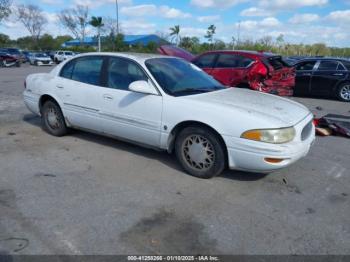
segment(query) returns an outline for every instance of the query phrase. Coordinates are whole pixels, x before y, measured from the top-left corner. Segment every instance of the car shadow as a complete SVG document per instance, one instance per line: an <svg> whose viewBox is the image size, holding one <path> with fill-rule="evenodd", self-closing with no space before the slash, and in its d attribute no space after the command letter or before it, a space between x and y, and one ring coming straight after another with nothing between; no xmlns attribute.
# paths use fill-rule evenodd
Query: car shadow
<svg viewBox="0 0 350 262"><path fill-rule="evenodd" d="M119 150L124 151L150 159L158 161L167 166L180 172L184 173L184 172L179 163L178 163L174 154L169 154L163 151L159 151L134 144L97 134L83 131L79 130L70 130L69 136L87 141L89 142L106 146ZM236 171L226 170L218 177L231 180L240 181L257 181L263 179L267 174L252 173L240 171ZM23 121L34 126L41 128L41 120L38 116L31 114L27 114L23 116Z"/></svg>

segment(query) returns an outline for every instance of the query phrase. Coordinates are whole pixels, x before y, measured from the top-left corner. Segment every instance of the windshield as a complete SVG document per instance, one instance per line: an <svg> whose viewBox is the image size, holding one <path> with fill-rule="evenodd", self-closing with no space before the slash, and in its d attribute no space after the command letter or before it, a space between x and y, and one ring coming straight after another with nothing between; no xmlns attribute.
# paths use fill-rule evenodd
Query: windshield
<svg viewBox="0 0 350 262"><path fill-rule="evenodd" d="M47 57L47 55L45 54L36 54L36 57L43 58Z"/></svg>
<svg viewBox="0 0 350 262"><path fill-rule="evenodd" d="M179 96L210 92L218 90L224 89L225 87L204 72L196 66L183 60L175 58L154 58L146 61L146 65L148 69L157 81L164 91L168 94L175 96Z"/></svg>
<svg viewBox="0 0 350 262"><path fill-rule="evenodd" d="M11 54L20 54L20 51L16 49L8 49L8 52Z"/></svg>

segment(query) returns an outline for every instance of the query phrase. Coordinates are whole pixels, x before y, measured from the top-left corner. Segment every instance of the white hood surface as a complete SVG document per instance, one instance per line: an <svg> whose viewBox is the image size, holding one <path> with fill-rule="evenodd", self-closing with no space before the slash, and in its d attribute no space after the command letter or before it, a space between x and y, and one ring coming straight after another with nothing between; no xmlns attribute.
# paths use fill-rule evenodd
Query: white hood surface
<svg viewBox="0 0 350 262"><path fill-rule="evenodd" d="M235 88L229 88L224 90L202 94L200 95L188 96L187 98L214 105L224 107L233 108L240 111L244 111L250 114L255 114L260 117L265 117L277 120L285 124L286 127L295 125L301 121L311 113L307 108L300 104L291 100L272 95L262 93L245 89Z"/></svg>

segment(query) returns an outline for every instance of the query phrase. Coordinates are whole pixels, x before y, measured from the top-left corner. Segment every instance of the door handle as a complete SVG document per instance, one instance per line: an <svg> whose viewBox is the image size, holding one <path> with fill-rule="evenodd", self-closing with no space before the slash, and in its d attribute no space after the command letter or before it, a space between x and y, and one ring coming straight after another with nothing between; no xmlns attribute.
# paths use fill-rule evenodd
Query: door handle
<svg viewBox="0 0 350 262"><path fill-rule="evenodd" d="M110 94L107 94L103 95L103 98L107 100L113 100L113 96L109 95Z"/></svg>
<svg viewBox="0 0 350 262"><path fill-rule="evenodd" d="M311 76L311 73L303 73L302 76Z"/></svg>
<svg viewBox="0 0 350 262"><path fill-rule="evenodd" d="M334 73L333 76L343 76L345 74L341 73Z"/></svg>
<svg viewBox="0 0 350 262"><path fill-rule="evenodd" d="M60 89L64 89L64 87L60 85L56 85L56 87Z"/></svg>

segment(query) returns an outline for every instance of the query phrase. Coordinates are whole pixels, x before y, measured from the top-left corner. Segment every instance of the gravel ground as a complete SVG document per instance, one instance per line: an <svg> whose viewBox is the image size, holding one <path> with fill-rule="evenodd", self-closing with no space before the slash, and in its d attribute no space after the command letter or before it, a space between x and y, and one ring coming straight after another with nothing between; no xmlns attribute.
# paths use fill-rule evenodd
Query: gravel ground
<svg viewBox="0 0 350 262"><path fill-rule="evenodd" d="M230 171L212 180L200 180L183 174L173 156L95 135L78 131L62 138L51 137L40 129L40 119L29 112L22 103L23 80L29 73L46 72L50 68L37 68L26 65L20 68L0 68L0 253L5 254L189 254L350 254L350 139L339 137L318 138L309 155L291 167L269 175L254 174ZM350 115L350 104L329 100L302 98L294 99L306 105L318 116L330 113Z"/></svg>

